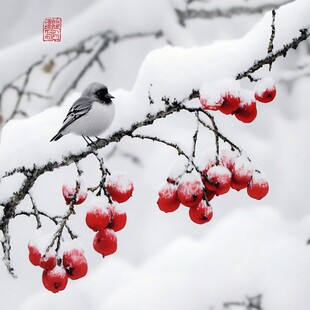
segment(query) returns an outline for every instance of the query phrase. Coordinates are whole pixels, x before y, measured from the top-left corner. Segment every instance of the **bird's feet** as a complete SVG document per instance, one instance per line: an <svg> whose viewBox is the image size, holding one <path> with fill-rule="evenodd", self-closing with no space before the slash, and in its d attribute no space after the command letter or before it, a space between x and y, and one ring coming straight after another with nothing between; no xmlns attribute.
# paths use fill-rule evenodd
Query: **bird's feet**
<svg viewBox="0 0 310 310"><path fill-rule="evenodd" d="M83 138L87 144L87 146L91 147L93 146L97 147L96 142L92 140L89 136L84 136L82 135Z"/></svg>
<svg viewBox="0 0 310 310"><path fill-rule="evenodd" d="M97 137L97 136L94 137L98 140L95 141L102 141L107 142L107 139Z"/></svg>

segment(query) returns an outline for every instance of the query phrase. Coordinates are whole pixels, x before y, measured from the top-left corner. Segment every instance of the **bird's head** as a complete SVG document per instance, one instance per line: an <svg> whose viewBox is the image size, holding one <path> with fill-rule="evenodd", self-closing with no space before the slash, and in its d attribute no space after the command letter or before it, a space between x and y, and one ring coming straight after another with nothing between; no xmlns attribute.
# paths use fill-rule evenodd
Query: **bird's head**
<svg viewBox="0 0 310 310"><path fill-rule="evenodd" d="M96 82L91 84L83 91L82 96L89 97L104 104L111 104L114 97L110 94L109 95L108 88L103 84L101 84Z"/></svg>

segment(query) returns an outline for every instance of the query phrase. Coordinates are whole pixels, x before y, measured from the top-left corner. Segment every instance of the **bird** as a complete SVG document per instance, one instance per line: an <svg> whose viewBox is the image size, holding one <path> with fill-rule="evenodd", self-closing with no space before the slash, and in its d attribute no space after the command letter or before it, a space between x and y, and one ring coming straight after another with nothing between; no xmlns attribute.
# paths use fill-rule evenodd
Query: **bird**
<svg viewBox="0 0 310 310"><path fill-rule="evenodd" d="M108 92L108 88L103 84L95 82L88 85L81 95L72 105L67 114L59 131L49 142L56 141L70 133L82 136L88 145L94 143L90 137L95 137L99 139L97 136L101 134L110 127L115 115L115 106L112 100L114 97Z"/></svg>

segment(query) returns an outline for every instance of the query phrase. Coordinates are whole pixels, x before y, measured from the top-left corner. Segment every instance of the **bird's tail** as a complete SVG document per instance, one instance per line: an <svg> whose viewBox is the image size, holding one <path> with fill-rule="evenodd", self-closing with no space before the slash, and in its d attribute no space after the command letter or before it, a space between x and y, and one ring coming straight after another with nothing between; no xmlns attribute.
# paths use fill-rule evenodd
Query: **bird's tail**
<svg viewBox="0 0 310 310"><path fill-rule="evenodd" d="M62 134L58 132L50 141L50 142L59 140L62 136L63 138L63 134Z"/></svg>

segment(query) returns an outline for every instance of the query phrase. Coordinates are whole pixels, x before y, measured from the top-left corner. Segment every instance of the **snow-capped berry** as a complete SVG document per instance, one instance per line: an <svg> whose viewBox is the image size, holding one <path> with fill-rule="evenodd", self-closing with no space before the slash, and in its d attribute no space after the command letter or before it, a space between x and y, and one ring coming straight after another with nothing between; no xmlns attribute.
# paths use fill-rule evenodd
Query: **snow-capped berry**
<svg viewBox="0 0 310 310"><path fill-rule="evenodd" d="M247 187L247 192L250 197L255 199L259 200L266 196L269 190L269 185L267 180L263 174L257 171L254 171L252 178L250 182Z"/></svg>
<svg viewBox="0 0 310 310"><path fill-rule="evenodd" d="M63 265L70 279L75 280L85 276L86 275L88 270L88 266L87 261L83 253L80 249L70 249L72 250L65 251L63 254Z"/></svg>
<svg viewBox="0 0 310 310"><path fill-rule="evenodd" d="M178 198L179 201L185 206L190 207L194 207L198 205L202 199L203 195L203 189L202 185L201 180L194 175L189 173L183 175L179 183L177 192Z"/></svg>
<svg viewBox="0 0 310 310"><path fill-rule="evenodd" d="M96 234L93 241L93 246L95 250L96 251L104 256L110 255L114 253L117 249L117 238L115 233L113 229L106 228L106 229L100 231L96 233Z"/></svg>
<svg viewBox="0 0 310 310"><path fill-rule="evenodd" d="M240 156L236 158L234 168L232 172L231 185L232 188L239 191L240 190L247 187L252 177L254 170L253 172L253 167L251 162L250 162L248 158L241 156Z"/></svg>
<svg viewBox="0 0 310 310"><path fill-rule="evenodd" d="M94 231L98 231L107 227L110 222L110 215L107 209L105 209L98 207L92 207L86 214L86 218L85 218L87 226Z"/></svg>
<svg viewBox="0 0 310 310"><path fill-rule="evenodd" d="M41 258L41 254L37 247L34 245L30 243L28 243L29 256L29 260L34 266L38 266L40 262Z"/></svg>
<svg viewBox="0 0 310 310"><path fill-rule="evenodd" d="M56 264L56 253L51 253L49 252L41 256L41 258L39 264L40 267L47 270L51 270L55 268Z"/></svg>
<svg viewBox="0 0 310 310"><path fill-rule="evenodd" d="M121 203L127 201L132 195L133 189L134 189L132 181L125 175L121 174L120 174L116 176L109 176L106 181L106 186L108 191L111 196L112 200L117 201L115 202Z"/></svg>
<svg viewBox="0 0 310 310"><path fill-rule="evenodd" d="M251 91L249 95L244 95L241 102L239 107L235 112L234 114L237 119L245 123L250 123L256 118L257 114L256 102Z"/></svg>
<svg viewBox="0 0 310 310"><path fill-rule="evenodd" d="M199 98L201 105L202 109L215 111L219 109L223 103L223 99L221 96L220 91L214 84L216 83L205 83L207 84L203 85L199 92L200 95Z"/></svg>
<svg viewBox="0 0 310 310"><path fill-rule="evenodd" d="M160 210L166 212L172 212L179 208L180 202L178 199L177 190L178 187L175 185L170 183L166 183L161 189L158 193L159 197L157 203Z"/></svg>
<svg viewBox="0 0 310 310"><path fill-rule="evenodd" d="M124 212L119 211L112 205L108 205L107 209L108 209L110 216L110 224L109 222L108 228L110 228L114 230L115 232L121 230L125 227L127 220L127 214Z"/></svg>
<svg viewBox="0 0 310 310"><path fill-rule="evenodd" d="M72 188L65 184L62 187L62 193L67 205L69 205L74 198L75 197L75 205L78 205L82 203L86 200L87 196L87 192L83 190L80 188L77 193L75 188ZM76 197L74 196L76 195Z"/></svg>
<svg viewBox="0 0 310 310"><path fill-rule="evenodd" d="M228 149L223 149L221 150L220 159L220 164L227 168L228 170L232 172L232 170L233 170L236 157L236 153Z"/></svg>
<svg viewBox="0 0 310 310"><path fill-rule="evenodd" d="M231 114L238 109L241 101L239 96L235 94L228 92L226 92L223 96L223 102L220 108L219 109L222 113L227 114Z"/></svg>
<svg viewBox="0 0 310 310"><path fill-rule="evenodd" d="M214 166L209 169L206 174L207 178L204 178L204 184L208 190L213 191L217 194L215 195L220 195L224 194L228 192L230 188L231 178L231 173L226 167L219 165L218 166Z"/></svg>
<svg viewBox="0 0 310 310"><path fill-rule="evenodd" d="M64 268L60 267L61 266L57 266L52 270L44 270L42 276L42 281L45 288L50 291L54 293L56 293L62 290L64 290L67 284L68 280L68 276Z"/></svg>
<svg viewBox="0 0 310 310"><path fill-rule="evenodd" d="M211 206L206 203L206 201L202 200L197 207L191 208L189 210L189 215L192 221L198 224L203 224L210 221L212 219L213 215L213 210Z"/></svg>
<svg viewBox="0 0 310 310"><path fill-rule="evenodd" d="M199 99L200 99L201 106L203 110L209 110L214 111L219 110L223 103L223 100L220 96L219 100L215 101L210 100L203 98L200 97Z"/></svg>
<svg viewBox="0 0 310 310"><path fill-rule="evenodd" d="M263 103L268 103L274 100L274 99L276 95L276 88L273 79L272 79L268 77L257 82L255 86L255 99Z"/></svg>

